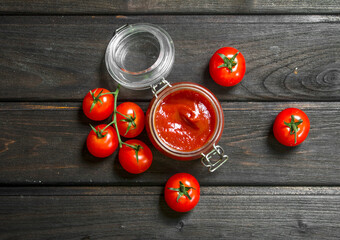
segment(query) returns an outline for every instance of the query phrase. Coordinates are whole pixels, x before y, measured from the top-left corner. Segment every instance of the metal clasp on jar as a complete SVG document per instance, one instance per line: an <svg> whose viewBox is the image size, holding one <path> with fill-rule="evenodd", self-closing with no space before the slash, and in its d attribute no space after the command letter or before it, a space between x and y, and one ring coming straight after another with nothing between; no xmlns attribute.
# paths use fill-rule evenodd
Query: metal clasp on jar
<svg viewBox="0 0 340 240"><path fill-rule="evenodd" d="M157 99L158 95L157 94L161 92L164 89L169 86L169 87L173 87L172 86L168 81L163 78L161 78L163 79L155 84L151 85L151 89L153 93L153 94ZM157 91L157 87L161 87L158 89Z"/></svg>
<svg viewBox="0 0 340 240"><path fill-rule="evenodd" d="M201 153L202 156L201 161L204 166L208 167L210 172L214 172L216 170L229 159L227 155L224 155L224 151L223 148L218 145L216 147L215 143L213 146L214 148L212 151L205 155L206 154ZM212 160L217 154L217 160L213 161L211 161Z"/></svg>

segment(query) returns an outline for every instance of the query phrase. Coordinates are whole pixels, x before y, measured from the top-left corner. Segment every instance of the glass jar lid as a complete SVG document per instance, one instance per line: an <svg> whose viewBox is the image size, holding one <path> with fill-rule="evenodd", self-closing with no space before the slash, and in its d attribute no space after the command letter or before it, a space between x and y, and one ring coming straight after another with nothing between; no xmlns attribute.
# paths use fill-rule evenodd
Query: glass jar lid
<svg viewBox="0 0 340 240"><path fill-rule="evenodd" d="M173 42L169 34L164 30L158 26L151 24L144 23L142 24L137 24L125 25L118 29L117 29L106 50L105 60L107 69L113 79L124 87L135 90L140 90L149 88L163 79L168 76L174 63L175 51Z"/></svg>

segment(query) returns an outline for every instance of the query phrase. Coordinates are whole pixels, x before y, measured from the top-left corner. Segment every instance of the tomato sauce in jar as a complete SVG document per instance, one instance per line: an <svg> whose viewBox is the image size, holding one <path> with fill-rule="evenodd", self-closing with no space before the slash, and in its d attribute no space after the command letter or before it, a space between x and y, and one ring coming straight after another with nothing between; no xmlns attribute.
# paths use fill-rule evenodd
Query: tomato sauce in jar
<svg viewBox="0 0 340 240"><path fill-rule="evenodd" d="M216 125L216 116L212 104L207 99L207 98L197 91L187 89L183 89L172 93L165 97L156 110L155 115L155 128L158 135L163 142L170 147L180 151L192 151L200 148L211 138Z"/></svg>
<svg viewBox="0 0 340 240"><path fill-rule="evenodd" d="M151 141L156 148L164 154L174 159L187 161L202 157L202 153L205 154L211 151L213 147L220 139L223 131L224 119L222 107L216 97L206 88L198 84L185 82L181 82L165 88L157 97L154 97L149 106L146 116L146 129Z"/></svg>

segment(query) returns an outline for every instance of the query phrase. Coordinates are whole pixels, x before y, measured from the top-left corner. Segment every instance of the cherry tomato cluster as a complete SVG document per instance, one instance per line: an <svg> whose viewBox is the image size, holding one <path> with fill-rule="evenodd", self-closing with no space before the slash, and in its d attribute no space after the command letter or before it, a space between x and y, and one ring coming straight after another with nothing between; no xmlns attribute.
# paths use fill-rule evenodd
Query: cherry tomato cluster
<svg viewBox="0 0 340 240"><path fill-rule="evenodd" d="M143 131L145 123L145 116L143 110L136 104L132 102L124 102L116 107L117 96L119 91L118 87L115 93L103 88L97 88L88 92L83 101L83 111L86 116L92 120L99 121L105 120L112 115L112 122L106 125L102 124L95 127L90 125L92 129L88 135L86 143L89 152L95 157L104 158L109 156L115 152L119 146L118 158L121 165L128 172L134 174L138 174L146 171L151 165L153 157L151 150L144 142L136 139L132 139L122 142L120 136L127 138L135 138ZM185 173L178 173L171 177L168 181L165 187L165 200L170 207L176 211L183 212L189 211L197 205L200 195L200 186L198 182L192 175Z"/></svg>
<svg viewBox="0 0 340 240"><path fill-rule="evenodd" d="M119 160L123 168L130 173L137 174L141 173L147 170L151 165L153 157L150 149L146 144L139 140L133 139L123 142L120 137L121 136L128 138L135 138L143 131L145 123L145 116L143 111L137 104L130 102L125 102L116 107L119 90L119 86L115 92L111 92L103 88L92 89L84 98L83 103L83 111L86 116L92 120L99 121L105 120L113 114L111 123L107 124L101 124L95 127L90 125L92 129L88 135L86 143L89 152L95 157L104 158L109 156L115 152L118 147L120 147L118 155Z"/></svg>

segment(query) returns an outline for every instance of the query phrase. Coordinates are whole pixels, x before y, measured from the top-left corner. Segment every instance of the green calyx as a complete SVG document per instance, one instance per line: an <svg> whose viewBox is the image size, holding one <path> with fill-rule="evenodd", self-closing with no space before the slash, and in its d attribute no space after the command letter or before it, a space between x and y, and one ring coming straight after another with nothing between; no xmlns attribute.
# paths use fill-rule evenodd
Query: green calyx
<svg viewBox="0 0 340 240"><path fill-rule="evenodd" d="M134 110L133 111L134 115L132 116L129 115L127 116L117 111L115 112L117 113L124 117L125 118L120 120L120 121L125 122L129 123L128 124L127 130L126 131L124 135L125 136L127 134L131 127L132 125L135 129L136 127L136 122L135 124L136 114Z"/></svg>
<svg viewBox="0 0 340 240"><path fill-rule="evenodd" d="M144 149L143 148L141 145L135 145L133 149L135 150L136 158L138 164L138 159L139 161L138 157L138 153L140 149Z"/></svg>
<svg viewBox="0 0 340 240"><path fill-rule="evenodd" d="M138 144L134 145L128 144L124 142L120 142L125 145L126 145L126 146L131 148L135 150L136 158L138 164L139 159L138 154L138 152L141 151L139 150L144 148L142 146Z"/></svg>
<svg viewBox="0 0 340 240"><path fill-rule="evenodd" d="M178 202L180 198L184 195L185 196L190 200L192 199L187 191L190 189L192 189L196 190L195 188L191 187L187 187L180 181L179 180L180 187L178 188L167 188L170 190L179 192L178 193L177 202Z"/></svg>
<svg viewBox="0 0 340 240"><path fill-rule="evenodd" d="M101 105L102 103L102 102L100 98L101 97L105 95L112 94L114 94L114 92L101 93L104 91L102 89L99 94L96 97L95 94L98 89L99 88L95 89L95 90L93 93L91 90L89 91L93 99L93 101L90 108L90 112L91 112L95 105L99 102Z"/></svg>
<svg viewBox="0 0 340 240"><path fill-rule="evenodd" d="M294 115L291 115L291 121L292 122L288 123L284 121L284 124L290 128L290 133L291 135L294 134L295 143L296 145L297 139L297 133L299 129L298 130L298 125L302 123L304 121L301 119L296 122L295 123L295 119Z"/></svg>
<svg viewBox="0 0 340 240"><path fill-rule="evenodd" d="M224 67L228 68L230 72L234 71L231 69L238 64L235 61L235 59L239 53L238 51L233 57L229 59L230 58L227 58L224 54L218 53L219 56L223 59L224 63L221 65L217 67L220 68Z"/></svg>
<svg viewBox="0 0 340 240"><path fill-rule="evenodd" d="M90 124L89 124L92 129L96 134L99 139L105 137L107 135L107 131L104 130L115 122L113 121L107 125L102 129L98 128L98 130L95 128Z"/></svg>

